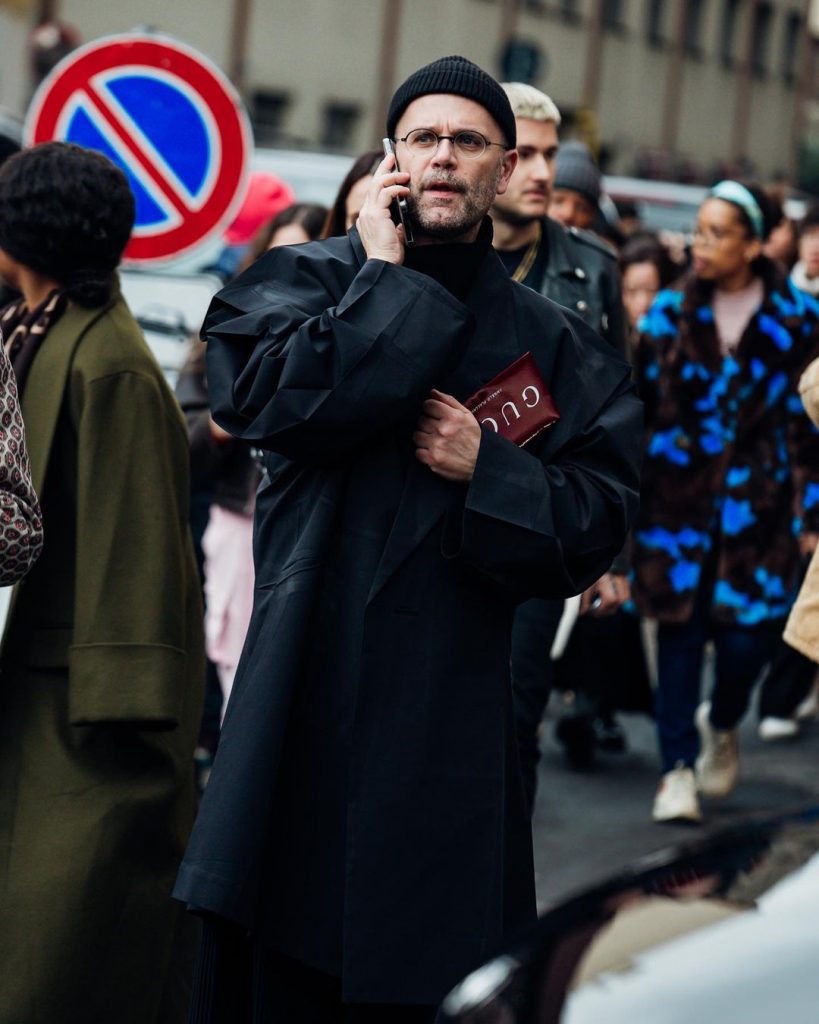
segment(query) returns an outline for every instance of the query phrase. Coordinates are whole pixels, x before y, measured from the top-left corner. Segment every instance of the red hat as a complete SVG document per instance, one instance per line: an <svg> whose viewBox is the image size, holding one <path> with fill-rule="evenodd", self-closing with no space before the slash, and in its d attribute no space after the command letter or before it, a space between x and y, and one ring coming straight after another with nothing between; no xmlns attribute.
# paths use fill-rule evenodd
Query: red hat
<svg viewBox="0 0 819 1024"><path fill-rule="evenodd" d="M261 225L295 202L295 195L289 185L280 179L268 173L256 171L251 173L246 196L236 217L224 234L225 242L229 245L244 245L252 240Z"/></svg>

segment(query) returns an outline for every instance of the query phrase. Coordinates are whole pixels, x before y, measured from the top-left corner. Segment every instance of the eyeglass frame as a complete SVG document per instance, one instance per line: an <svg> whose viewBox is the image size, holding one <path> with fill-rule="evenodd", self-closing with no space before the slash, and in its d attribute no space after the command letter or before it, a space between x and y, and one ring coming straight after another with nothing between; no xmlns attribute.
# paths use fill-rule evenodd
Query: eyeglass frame
<svg viewBox="0 0 819 1024"><path fill-rule="evenodd" d="M437 140L435 147L432 151L433 155L437 153L441 140L451 141L452 147L466 159L478 159L484 155L490 146L496 146L507 152L515 148L502 143L493 142L485 137L482 132L474 129L463 129L455 135L442 135L429 128L419 127L408 132L404 137L392 138L393 143L402 142L412 151L413 147L407 142L408 137L416 132L425 131L435 136ZM481 138L484 143L484 149L479 153L472 155L464 154L457 148L455 140L462 134L472 134Z"/></svg>
<svg viewBox="0 0 819 1024"><path fill-rule="evenodd" d="M720 236L714 234L713 229L706 230L697 225L692 229L692 238L695 242L698 237L704 248L717 248L724 243L731 240L746 241L752 241L756 237L747 232L744 237L739 235L732 231Z"/></svg>

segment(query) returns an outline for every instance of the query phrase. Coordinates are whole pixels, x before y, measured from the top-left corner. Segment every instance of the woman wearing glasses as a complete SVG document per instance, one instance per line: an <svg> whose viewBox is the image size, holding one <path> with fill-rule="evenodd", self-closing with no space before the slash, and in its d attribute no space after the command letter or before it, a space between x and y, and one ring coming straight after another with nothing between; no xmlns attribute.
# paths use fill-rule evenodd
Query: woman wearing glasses
<svg viewBox="0 0 819 1024"><path fill-rule="evenodd" d="M647 431L643 472L641 514L635 534L635 597L643 613L659 620L657 722L664 774L652 809L655 821L701 820L698 796L721 797L733 790L738 774L736 728L747 708L751 689L770 655L792 600L800 555L815 546L819 522L819 437L807 418L795 390L801 370L817 353L819 305L793 286L761 250L773 223L764 192L756 187L725 180L713 188L700 209L694 238L692 273L681 287L662 291L643 320L636 372L646 407ZM703 650L710 639L716 647L715 678L710 700L699 703Z"/></svg>

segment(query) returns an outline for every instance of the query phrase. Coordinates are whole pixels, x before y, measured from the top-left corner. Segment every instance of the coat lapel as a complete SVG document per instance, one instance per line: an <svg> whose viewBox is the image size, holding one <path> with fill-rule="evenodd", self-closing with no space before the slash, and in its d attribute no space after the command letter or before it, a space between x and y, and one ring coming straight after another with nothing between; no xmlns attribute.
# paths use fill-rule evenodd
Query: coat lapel
<svg viewBox="0 0 819 1024"><path fill-rule="evenodd" d="M375 574L368 597L368 603L373 600L390 578L421 542L444 514L453 494L454 485L438 477L419 462L414 461L407 474L398 510Z"/></svg>
<svg viewBox="0 0 819 1024"><path fill-rule="evenodd" d="M494 252L490 250L482 265L473 287L465 303L476 315L477 328L464 358L446 380L441 382L441 389L462 401L524 353L520 346L520 332L515 329L511 285ZM456 493L456 486L433 474L428 468L413 460L405 481L399 508L373 581L368 600L372 601L389 579L443 516Z"/></svg>
<svg viewBox="0 0 819 1024"><path fill-rule="evenodd" d="M21 400L21 410L23 418L33 486L36 493L42 498L50 454L66 388L69 370L76 349L87 328L101 315L108 310L109 306L89 310L74 306L70 306L49 331L32 363ZM13 586L4 615L0 613L2 638L0 646L4 645L20 589L20 582ZM48 523L44 522L45 539L48 544Z"/></svg>
<svg viewBox="0 0 819 1024"><path fill-rule="evenodd" d="M90 309L71 306L50 330L33 362L22 398L22 410L30 458L33 484L36 492L41 495L44 487L47 466L56 428L64 398L69 370L76 349L86 330L109 307Z"/></svg>

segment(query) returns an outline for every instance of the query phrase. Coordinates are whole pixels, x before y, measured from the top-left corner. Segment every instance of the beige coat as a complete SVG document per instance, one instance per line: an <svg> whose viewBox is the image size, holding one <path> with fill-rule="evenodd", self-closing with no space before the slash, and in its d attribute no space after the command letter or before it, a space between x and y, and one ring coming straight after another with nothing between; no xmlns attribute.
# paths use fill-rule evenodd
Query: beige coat
<svg viewBox="0 0 819 1024"><path fill-rule="evenodd" d="M819 546L814 553L798 596L787 621L783 637L788 644L813 661L819 663ZM815 359L804 371L799 384L799 391L806 411L813 422L819 427L819 359Z"/></svg>

